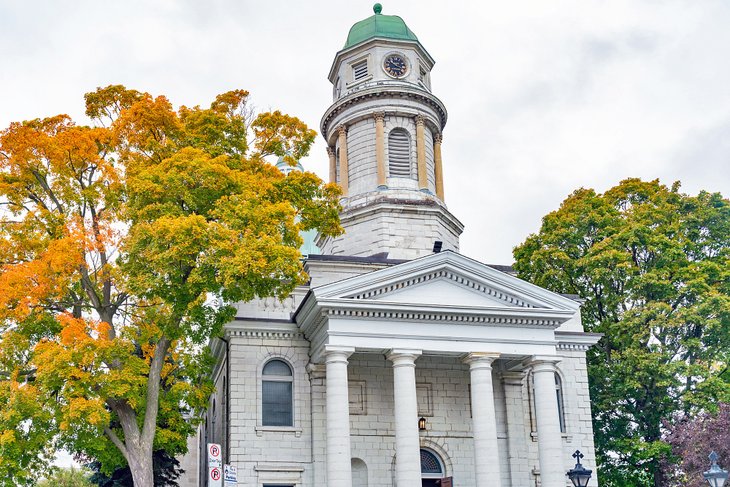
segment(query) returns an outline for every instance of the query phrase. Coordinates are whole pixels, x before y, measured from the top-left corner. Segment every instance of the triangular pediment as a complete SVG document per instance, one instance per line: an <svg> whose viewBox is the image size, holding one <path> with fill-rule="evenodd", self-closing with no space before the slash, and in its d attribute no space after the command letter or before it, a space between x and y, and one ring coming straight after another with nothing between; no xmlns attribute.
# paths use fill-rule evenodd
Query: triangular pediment
<svg viewBox="0 0 730 487"><path fill-rule="evenodd" d="M397 303L426 304L434 305L478 307L496 307L515 306L517 303L509 303L501 299L494 293L490 293L486 288L470 287L455 281L446 276L440 276L426 281L383 292L369 297L377 301L387 301ZM365 300L369 293L357 297Z"/></svg>
<svg viewBox="0 0 730 487"><path fill-rule="evenodd" d="M567 311L578 310L578 303L459 254L447 251L312 289L317 299L387 304L457 308L500 308Z"/></svg>

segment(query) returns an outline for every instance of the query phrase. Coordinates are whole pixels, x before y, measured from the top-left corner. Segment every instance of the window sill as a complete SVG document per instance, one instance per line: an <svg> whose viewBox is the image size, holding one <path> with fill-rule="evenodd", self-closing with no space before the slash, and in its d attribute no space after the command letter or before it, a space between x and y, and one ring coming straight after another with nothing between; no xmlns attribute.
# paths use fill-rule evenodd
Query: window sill
<svg viewBox="0 0 730 487"><path fill-rule="evenodd" d="M255 426L256 435L260 437L263 436L264 432L293 433L297 438L301 437L302 432L302 428L293 427L287 426Z"/></svg>
<svg viewBox="0 0 730 487"><path fill-rule="evenodd" d="M368 74L368 75L358 80L353 81L346 84L346 89L350 89L354 87L367 82L373 80L373 76L372 74Z"/></svg>
<svg viewBox="0 0 730 487"><path fill-rule="evenodd" d="M572 441L572 435L569 434L565 432L562 432L561 435L562 439L567 443L571 443ZM537 442L538 440L538 433L536 432L531 432L530 435L533 442Z"/></svg>

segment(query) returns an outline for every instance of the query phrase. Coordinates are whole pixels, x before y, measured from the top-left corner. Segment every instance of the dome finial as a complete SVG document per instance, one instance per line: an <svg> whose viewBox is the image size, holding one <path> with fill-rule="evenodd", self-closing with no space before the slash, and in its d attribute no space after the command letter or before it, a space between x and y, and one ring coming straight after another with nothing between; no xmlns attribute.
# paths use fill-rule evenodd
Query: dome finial
<svg viewBox="0 0 730 487"><path fill-rule="evenodd" d="M382 10L382 6L380 3L376 3L375 5L374 3L373 10L376 15L377 15L381 14Z"/></svg>

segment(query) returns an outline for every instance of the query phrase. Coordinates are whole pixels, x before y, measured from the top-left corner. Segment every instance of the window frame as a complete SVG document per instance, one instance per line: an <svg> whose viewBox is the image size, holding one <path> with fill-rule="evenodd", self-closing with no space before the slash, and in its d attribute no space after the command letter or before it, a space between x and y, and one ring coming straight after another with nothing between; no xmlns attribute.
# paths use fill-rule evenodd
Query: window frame
<svg viewBox="0 0 730 487"><path fill-rule="evenodd" d="M564 381L561 373L557 369L554 373L555 381L555 388L556 398L558 405L558 416L561 436L566 439L570 440L570 436L567 427L565 398L563 385ZM534 442L537 440L537 426L536 413L535 394L533 373L530 370L527 383L528 393L530 426L531 436Z"/></svg>
<svg viewBox="0 0 730 487"><path fill-rule="evenodd" d="M406 127L398 126L389 130L386 137L388 178L394 178L404 180L415 180L415 178L413 163L413 137L409 130ZM402 133L406 136L408 145L406 162L408 170L408 175L393 174L392 169L393 166L391 156L391 137L395 134Z"/></svg>
<svg viewBox="0 0 730 487"><path fill-rule="evenodd" d="M373 73L371 55L368 53L347 62L347 67L344 73L348 82L345 85L345 91L353 86L369 81L373 79ZM357 79L355 77L355 67L360 65L364 63L366 67L366 71L365 75Z"/></svg>
<svg viewBox="0 0 730 487"><path fill-rule="evenodd" d="M258 368L257 379L257 398L256 402L257 414L257 420L255 428L256 435L260 437L267 432L276 432L293 433L296 437L300 437L302 433L297 405L297 400L296 396L299 382L297 375L297 370L289 357L269 355L262 360ZM264 376L263 371L266 365L275 360L281 361L288 366L292 374L290 377L292 386L291 390L292 424L288 426L263 425L263 382L269 378L277 376Z"/></svg>

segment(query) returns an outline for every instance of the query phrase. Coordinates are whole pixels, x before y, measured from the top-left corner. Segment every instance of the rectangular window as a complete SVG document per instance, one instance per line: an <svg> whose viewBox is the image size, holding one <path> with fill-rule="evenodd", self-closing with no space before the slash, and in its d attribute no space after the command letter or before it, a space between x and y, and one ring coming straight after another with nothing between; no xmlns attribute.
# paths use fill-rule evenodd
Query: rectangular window
<svg viewBox="0 0 730 487"><path fill-rule="evenodd" d="M293 426L292 403L292 382L274 381L265 381L262 381L262 424L265 426Z"/></svg>
<svg viewBox="0 0 730 487"><path fill-rule="evenodd" d="M367 60L364 60L352 65L353 71L353 75L354 81L358 81L365 78L368 74L368 69Z"/></svg>

